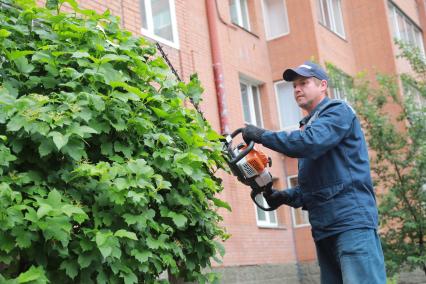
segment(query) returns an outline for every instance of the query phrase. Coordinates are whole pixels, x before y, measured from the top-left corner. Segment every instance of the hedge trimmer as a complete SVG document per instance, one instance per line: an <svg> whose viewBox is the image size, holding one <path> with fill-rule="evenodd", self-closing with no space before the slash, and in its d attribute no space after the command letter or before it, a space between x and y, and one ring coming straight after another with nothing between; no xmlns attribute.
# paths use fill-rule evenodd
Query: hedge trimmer
<svg viewBox="0 0 426 284"><path fill-rule="evenodd" d="M254 203L261 209L265 211L271 211L277 209L270 207L267 208L258 203L257 196L262 194L263 192L272 193L272 176L269 171L269 168L272 164L272 160L264 152L257 150L254 146L255 144L252 140L249 144L241 143L234 148L232 144L234 137L242 132L242 128L240 128L225 137L224 146L228 159L228 163L233 174L233 175L237 176L238 180L244 184L250 186L252 190L250 195Z"/></svg>

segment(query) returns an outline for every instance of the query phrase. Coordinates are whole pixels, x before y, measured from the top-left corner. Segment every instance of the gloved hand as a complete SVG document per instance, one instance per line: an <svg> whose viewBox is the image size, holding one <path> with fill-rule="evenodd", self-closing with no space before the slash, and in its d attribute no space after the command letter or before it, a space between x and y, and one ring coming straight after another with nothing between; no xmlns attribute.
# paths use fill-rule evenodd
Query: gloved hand
<svg viewBox="0 0 426 284"><path fill-rule="evenodd" d="M289 195L285 190L281 191L275 190L276 189L271 189L262 193L266 201L271 208L276 208L283 204L288 204L290 200L290 196Z"/></svg>
<svg viewBox="0 0 426 284"><path fill-rule="evenodd" d="M256 142L257 143L261 143L261 137L262 135L266 130L255 126L250 124L248 124L244 129L243 127L242 134L243 140L244 140L246 144L248 144L252 141Z"/></svg>

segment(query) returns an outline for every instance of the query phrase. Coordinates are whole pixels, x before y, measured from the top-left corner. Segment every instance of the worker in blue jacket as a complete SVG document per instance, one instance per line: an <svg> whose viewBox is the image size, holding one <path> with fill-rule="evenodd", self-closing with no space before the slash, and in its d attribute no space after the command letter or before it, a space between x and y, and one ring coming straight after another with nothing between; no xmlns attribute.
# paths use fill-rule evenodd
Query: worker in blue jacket
<svg viewBox="0 0 426 284"><path fill-rule="evenodd" d="M327 95L328 77L325 71L317 64L308 61L298 67L286 70L283 74L284 80L293 82L294 96L298 106L309 113L300 123L300 129L295 131L271 131L251 125L246 126L242 133L245 141L253 141L290 157L298 158L298 186L284 191L272 190L271 194L264 196L267 202L272 208L283 204L308 210L321 273L321 284L342 283L348 284L386 283L386 276L383 253L377 231L378 223L378 214L375 196L371 178L367 146L360 124L353 109L344 101L328 99Z"/></svg>

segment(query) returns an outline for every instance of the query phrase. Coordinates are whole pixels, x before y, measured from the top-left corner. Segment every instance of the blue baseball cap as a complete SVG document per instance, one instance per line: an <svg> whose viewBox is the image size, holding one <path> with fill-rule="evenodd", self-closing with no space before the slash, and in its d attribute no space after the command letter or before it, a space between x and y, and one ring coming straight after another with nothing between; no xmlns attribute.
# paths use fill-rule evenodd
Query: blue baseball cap
<svg viewBox="0 0 426 284"><path fill-rule="evenodd" d="M324 80L328 81L329 79L328 75L327 74L322 67L310 61L306 61L301 65L295 68L287 69L286 69L283 74L283 79L287 81L293 81L299 74L299 76L308 77L314 77L320 80Z"/></svg>

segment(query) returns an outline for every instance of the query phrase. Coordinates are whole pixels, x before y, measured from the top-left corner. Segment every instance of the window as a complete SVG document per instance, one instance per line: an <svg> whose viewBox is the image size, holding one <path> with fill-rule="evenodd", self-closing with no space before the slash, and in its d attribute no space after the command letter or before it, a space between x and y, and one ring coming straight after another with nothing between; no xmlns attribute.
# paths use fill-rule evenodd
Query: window
<svg viewBox="0 0 426 284"><path fill-rule="evenodd" d="M308 211L297 208L297 209L292 207L292 215L293 223L294 227L300 227L310 225L309 221L308 212ZM288 179L288 186L291 188L296 187L298 184L298 180L297 176L289 176Z"/></svg>
<svg viewBox="0 0 426 284"><path fill-rule="evenodd" d="M259 90L258 86L253 84L246 81L241 81L240 84L241 95L243 108L244 119L245 123L249 123L263 128L263 122L262 117L260 97Z"/></svg>
<svg viewBox="0 0 426 284"><path fill-rule="evenodd" d="M335 33L344 38L345 38L345 34L344 30L343 19L341 9L341 0L317 0L318 4L319 16L319 20L321 24L322 24Z"/></svg>
<svg viewBox="0 0 426 284"><path fill-rule="evenodd" d="M299 127L299 122L302 118L302 113L296 102L294 98L294 90L291 82L282 81L275 84L275 90L277 97L279 118L280 120L280 125L281 129L285 130L298 129Z"/></svg>
<svg viewBox="0 0 426 284"><path fill-rule="evenodd" d="M389 10L390 24L391 22L393 36L394 38L413 45L418 48L423 55L425 54L423 42L423 38L422 33L415 23L410 20L403 12L399 10L396 6L389 2Z"/></svg>
<svg viewBox="0 0 426 284"><path fill-rule="evenodd" d="M334 99L338 99L346 101L348 101L348 96L352 87L353 83L353 81L351 77L339 69L333 66L327 66L328 72L331 76L329 83L329 86Z"/></svg>
<svg viewBox="0 0 426 284"><path fill-rule="evenodd" d="M147 36L153 39L158 41L169 45L173 47L178 48L178 40L176 18L175 11L174 0L140 0L140 7L142 27L142 33Z"/></svg>
<svg viewBox="0 0 426 284"><path fill-rule="evenodd" d="M275 227L278 225L276 213L276 210L272 211L265 211L259 208L259 207L255 205L256 209L257 225L263 227ZM266 208L268 207L266 201L260 193L256 197L256 202Z"/></svg>
<svg viewBox="0 0 426 284"><path fill-rule="evenodd" d="M265 25L266 35L267 39L271 39L276 38L289 33L289 26L287 13L285 0L263 0L263 17Z"/></svg>
<svg viewBox="0 0 426 284"><path fill-rule="evenodd" d="M403 91L406 96L410 97L415 104L418 109L426 108L426 96L422 95L421 91L414 85L407 82L403 82Z"/></svg>
<svg viewBox="0 0 426 284"><path fill-rule="evenodd" d="M247 0L230 0L230 5L231 19L233 23L247 30L250 30L250 25L248 9Z"/></svg>

